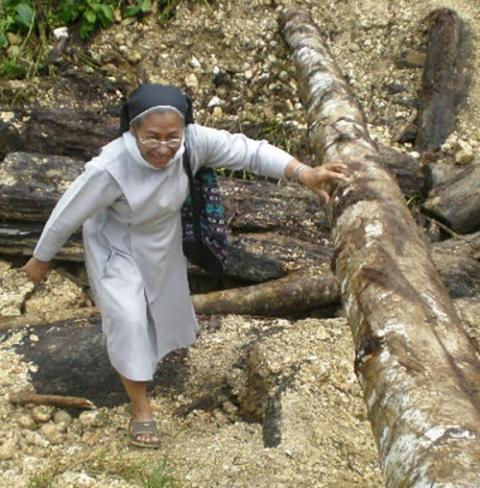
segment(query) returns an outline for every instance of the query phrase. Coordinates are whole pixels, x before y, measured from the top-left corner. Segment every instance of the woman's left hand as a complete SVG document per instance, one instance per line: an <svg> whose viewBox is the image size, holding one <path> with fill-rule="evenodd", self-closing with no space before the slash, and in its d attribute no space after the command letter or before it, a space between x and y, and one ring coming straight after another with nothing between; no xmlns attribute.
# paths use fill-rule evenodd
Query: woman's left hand
<svg viewBox="0 0 480 488"><path fill-rule="evenodd" d="M326 183L337 181L350 181L346 174L348 169L346 165L340 162L335 161L323 165L307 169L301 172L298 179L301 183L310 189L315 193L324 199L327 204L330 200L330 194L323 188Z"/></svg>

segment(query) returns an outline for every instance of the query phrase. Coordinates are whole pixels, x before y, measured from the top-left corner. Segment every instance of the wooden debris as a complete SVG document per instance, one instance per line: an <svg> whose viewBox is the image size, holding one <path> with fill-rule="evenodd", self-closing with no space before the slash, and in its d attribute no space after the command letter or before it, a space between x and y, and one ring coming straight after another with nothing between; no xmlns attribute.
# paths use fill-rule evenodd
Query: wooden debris
<svg viewBox="0 0 480 488"><path fill-rule="evenodd" d="M307 111L313 149L319 161L343 160L350 169L351 181L336 188L332 201L332 216L335 253L335 273L340 284L342 300L353 335L356 351L355 369L362 386L387 486L476 486L480 469L480 364L453 305L434 267L427 247L407 207L403 196L395 182L374 160L378 159L378 152L369 135L363 115L319 31L307 13L291 9L282 14L281 25L284 36L292 51L297 70L301 96Z"/></svg>
<svg viewBox="0 0 480 488"><path fill-rule="evenodd" d="M425 22L429 25L427 56L423 75L422 88L419 95L418 132L415 143L418 148L424 151L438 151L449 135L454 129L460 104L465 98L469 83L466 62L468 55L468 34L465 24L455 11L447 8L440 8L430 13Z"/></svg>
<svg viewBox="0 0 480 488"><path fill-rule="evenodd" d="M49 322L76 320L89 318L100 315L97 307L83 307L85 308L70 309L57 311L53 314L42 315L32 314L26 314L18 316L4 317L0 317L0 331L9 330L31 326L44 325Z"/></svg>
<svg viewBox="0 0 480 488"><path fill-rule="evenodd" d="M437 219L447 225L457 233L464 234L480 230L480 164L476 164L466 169L456 176L437 187L430 193L428 198L422 207L423 212Z"/></svg>
<svg viewBox="0 0 480 488"><path fill-rule="evenodd" d="M128 397L124 389L117 371L112 366L108 357L104 335L102 332L100 320L95 317L74 321L69 320L52 323L47 322L34 328L35 341L29 340L29 333L25 334L25 340L13 346L13 350L23 358L31 366L29 374L34 391L47 395L89 398L97 407L121 405L128 401ZM174 389L181 391L186 377L185 350L179 350L170 354L162 360L158 367L153 382L150 386L170 391Z"/></svg>
<svg viewBox="0 0 480 488"><path fill-rule="evenodd" d="M118 116L108 113L101 113L91 110L78 110L48 109L41 107L37 107L30 112L28 121L23 131L23 135L27 151L48 154L68 156L88 160L97 154L100 148L118 136L119 122Z"/></svg>
<svg viewBox="0 0 480 488"><path fill-rule="evenodd" d="M45 405L49 405L61 408L73 408L92 409L96 407L91 401L85 398L68 396L52 395L45 395L26 392L20 392L16 393L9 393L8 400L12 403L18 405L34 404Z"/></svg>

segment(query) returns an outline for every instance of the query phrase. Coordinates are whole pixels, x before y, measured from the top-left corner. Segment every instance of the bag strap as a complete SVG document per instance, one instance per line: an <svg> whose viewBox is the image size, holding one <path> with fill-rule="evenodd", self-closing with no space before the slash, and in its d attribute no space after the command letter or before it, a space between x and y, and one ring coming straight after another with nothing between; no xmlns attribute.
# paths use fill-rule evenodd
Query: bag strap
<svg viewBox="0 0 480 488"><path fill-rule="evenodd" d="M190 162L190 154L188 149L185 144L185 150L183 156L183 165L189 181L190 193L192 205L193 229L195 239L200 245L202 242L202 238L200 222L201 218L201 195L198 195L196 189L194 182L194 179Z"/></svg>

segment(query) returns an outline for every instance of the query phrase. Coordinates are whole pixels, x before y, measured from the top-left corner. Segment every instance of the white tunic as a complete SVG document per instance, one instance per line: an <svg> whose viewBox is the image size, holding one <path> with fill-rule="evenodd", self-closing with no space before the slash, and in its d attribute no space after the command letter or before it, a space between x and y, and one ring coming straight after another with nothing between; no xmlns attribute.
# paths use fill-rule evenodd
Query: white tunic
<svg viewBox="0 0 480 488"><path fill-rule="evenodd" d="M73 232L83 223L83 237L86 266L95 301L102 314L102 329L106 336L108 354L114 368L126 378L138 381L151 381L159 360L172 350L192 344L195 339L197 326L188 288L186 260L182 249L181 208L188 194L188 178L184 171L181 159L161 170L152 167L142 156L131 133L126 133L104 147L99 156L87 163L84 171L72 184L59 200L45 226L33 254L39 260L50 261ZM264 141L255 141L243 136L193 124L186 127L185 141L189 148L193 174L202 166L244 169L256 174L280 178L292 156Z"/></svg>

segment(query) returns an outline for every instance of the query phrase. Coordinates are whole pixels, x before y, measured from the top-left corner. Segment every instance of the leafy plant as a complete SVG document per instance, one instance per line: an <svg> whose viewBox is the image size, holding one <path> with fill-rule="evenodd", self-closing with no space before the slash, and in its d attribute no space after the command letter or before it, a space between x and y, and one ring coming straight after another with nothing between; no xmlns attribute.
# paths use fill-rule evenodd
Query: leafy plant
<svg viewBox="0 0 480 488"><path fill-rule="evenodd" d="M132 6L128 6L125 10L123 14L124 17L130 17L135 16L140 14L143 15L151 11L152 7L151 0L138 0L136 4Z"/></svg>
<svg viewBox="0 0 480 488"><path fill-rule="evenodd" d="M36 75L40 72L52 74L55 69L45 61L51 48L49 41L52 31L57 27L64 26L73 27L72 32L77 31L81 39L85 40L93 33L100 28L106 28L112 24L117 12L121 12L123 17L144 16L152 10L152 0L0 0L0 77L9 78L29 78ZM14 42L19 46L1 52L9 46L9 32L21 37Z"/></svg>
<svg viewBox="0 0 480 488"><path fill-rule="evenodd" d="M26 33L31 29L35 19L35 11L29 2L18 0L5 0L0 5L0 48L7 47L8 41L6 34L9 32L17 32Z"/></svg>

